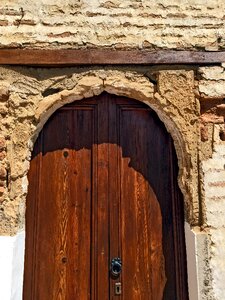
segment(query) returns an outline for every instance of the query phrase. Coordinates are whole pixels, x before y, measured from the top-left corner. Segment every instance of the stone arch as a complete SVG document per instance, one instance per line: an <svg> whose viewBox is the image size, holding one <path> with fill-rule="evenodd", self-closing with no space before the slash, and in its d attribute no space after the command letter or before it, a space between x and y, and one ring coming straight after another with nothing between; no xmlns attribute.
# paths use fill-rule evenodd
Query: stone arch
<svg viewBox="0 0 225 300"><path fill-rule="evenodd" d="M13 282L18 283L12 285L11 290L12 294L18 295L18 299L22 299L24 247L25 234L24 230L25 218L25 203L28 183L27 178L27 173L29 169L29 162L35 141L44 124L53 113L59 108L65 104L91 97L100 94L104 91L109 93L123 96L143 102L155 110L161 120L165 125L173 139L178 159L179 171L179 184L184 196L186 223L192 226L199 224L198 161L198 139L199 135L198 114L198 107L195 101L194 90L194 75L193 71L181 70L170 70L158 71L157 76L157 83L152 83L148 77L139 72L111 70L106 68L105 70L99 69L95 69L91 71L85 71L71 76L69 87L65 82L60 83L64 88L54 90L55 94L40 98L33 107L31 113L32 117L23 124L22 124L17 133L17 139L19 146L19 152L14 150L13 159L14 169L12 173L15 179L11 183L11 190L17 190L19 222L19 229L20 233L15 237L14 246L16 254L12 261L12 274ZM195 248L194 235L188 226L186 232L187 257L189 285L189 291L194 295L198 289L196 262L195 261ZM25 126L27 133L21 137L21 129ZM191 236L192 241L187 240L187 236ZM24 155L19 155L22 151ZM11 232L15 233L15 229Z"/></svg>
<svg viewBox="0 0 225 300"><path fill-rule="evenodd" d="M182 85L177 79L181 74L171 71L159 75L158 89L146 76L136 72L129 72L105 70L81 74L73 89L69 90L65 89L52 95L46 97L41 100L38 105L35 112L35 121L37 125L34 129L29 143L31 152L37 136L50 116L59 108L66 104L101 94L104 90L109 93L123 96L143 102L155 110L157 114L166 127L173 139L177 155L179 168L178 182L184 196L185 206L185 216L188 223L196 226L199 222L198 192L197 163L198 126L195 113L190 114L187 119L187 114L188 106L186 109L182 101L186 95L180 91L187 84L185 88L189 93L188 100L190 100L190 95L193 89L190 90L190 78L194 75L186 71ZM163 90L165 82L170 81L170 93L173 94L168 96ZM193 94L190 101L194 102L194 96ZM191 125L193 127L190 134L189 130ZM188 103L188 105L193 105L193 103ZM167 80L172 78L173 80Z"/></svg>

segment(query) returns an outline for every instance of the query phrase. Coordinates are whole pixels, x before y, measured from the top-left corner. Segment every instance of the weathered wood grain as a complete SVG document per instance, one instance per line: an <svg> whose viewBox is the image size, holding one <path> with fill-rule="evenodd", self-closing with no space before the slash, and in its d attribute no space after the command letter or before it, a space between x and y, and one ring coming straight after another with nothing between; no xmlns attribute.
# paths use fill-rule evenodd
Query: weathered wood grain
<svg viewBox="0 0 225 300"><path fill-rule="evenodd" d="M134 100L103 93L99 96L67 105L57 111L46 123L35 145L29 173L29 186L26 216L26 250L25 261L24 300L56 300L69 299L92 300L106 299L115 300L139 299L150 300L188 300L187 283L183 209L182 197L177 184L177 173L175 153L171 138L155 113L146 105ZM110 260L119 256L122 260L122 271L118 279L110 275ZM122 294L115 297L114 290L116 281L122 283Z"/></svg>
<svg viewBox="0 0 225 300"><path fill-rule="evenodd" d="M94 49L75 50L69 49L65 50L61 49L55 50L49 50L45 49L41 50L35 49L0 49L0 65L16 65L39 66L48 66L53 67L62 66L85 65L104 65L109 64L114 65L141 64L139 65L158 64L208 64L225 62L225 51L218 52L196 51L186 51L164 50L153 51L139 50L126 50Z"/></svg>

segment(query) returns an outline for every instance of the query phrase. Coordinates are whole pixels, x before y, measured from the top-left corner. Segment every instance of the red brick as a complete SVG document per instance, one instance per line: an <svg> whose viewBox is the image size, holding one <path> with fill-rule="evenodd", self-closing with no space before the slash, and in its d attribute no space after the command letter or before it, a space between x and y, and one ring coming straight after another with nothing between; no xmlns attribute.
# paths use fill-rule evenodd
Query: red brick
<svg viewBox="0 0 225 300"><path fill-rule="evenodd" d="M52 38L55 37L53 38L59 37L60 38L69 37L74 34L70 33L72 32L65 32L58 34L54 34L52 33L48 34L48 37Z"/></svg>
<svg viewBox="0 0 225 300"><path fill-rule="evenodd" d="M16 26L23 25L32 25L30 26L35 25L37 24L37 22L31 19L24 19L20 20L16 20L12 23Z"/></svg>
<svg viewBox="0 0 225 300"><path fill-rule="evenodd" d="M204 114L201 116L201 120L205 123L211 123L220 124L224 122L224 118L223 116L219 116L215 114L211 113L206 113L208 114Z"/></svg>
<svg viewBox="0 0 225 300"><path fill-rule="evenodd" d="M0 20L0 26L7 26L8 25L8 21L6 20Z"/></svg>
<svg viewBox="0 0 225 300"><path fill-rule="evenodd" d="M217 182L211 182L210 181L209 186L213 186L212 187L214 186L215 187L225 187L225 181L221 181Z"/></svg>

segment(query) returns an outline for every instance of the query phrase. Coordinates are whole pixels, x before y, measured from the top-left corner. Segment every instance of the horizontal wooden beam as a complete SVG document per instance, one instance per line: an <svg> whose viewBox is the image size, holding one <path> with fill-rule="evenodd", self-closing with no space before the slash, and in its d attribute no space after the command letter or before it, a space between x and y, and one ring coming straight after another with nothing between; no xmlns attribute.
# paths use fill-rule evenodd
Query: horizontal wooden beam
<svg viewBox="0 0 225 300"><path fill-rule="evenodd" d="M62 49L57 50L19 49L0 49L0 65L15 65L38 66L62 66L85 65L119 65L138 64L142 65L155 64L209 64L225 62L225 51L212 52L202 51L189 51L161 50L157 51L137 50L126 50L94 49L75 50L69 49L66 50Z"/></svg>

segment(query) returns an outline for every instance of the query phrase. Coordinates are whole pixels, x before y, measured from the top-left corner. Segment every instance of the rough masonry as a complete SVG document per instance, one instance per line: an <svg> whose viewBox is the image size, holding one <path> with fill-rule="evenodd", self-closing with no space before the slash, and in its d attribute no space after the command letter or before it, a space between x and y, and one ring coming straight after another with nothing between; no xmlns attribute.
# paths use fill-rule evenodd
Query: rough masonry
<svg viewBox="0 0 225 300"><path fill-rule="evenodd" d="M146 49L173 49L210 50L217 51L225 48L225 30L224 26L225 12L225 4L223 0L175 0L171 1L165 0L150 1L146 0L79 0L75 1L61 0L30 1L24 0L2 0L0 4L0 47L14 48L18 47L39 48L85 48L108 47L118 49L129 49L133 48Z"/></svg>
<svg viewBox="0 0 225 300"><path fill-rule="evenodd" d="M33 145L39 132L50 115L64 104L97 95L104 91L133 98L148 104L156 111L173 138L177 154L179 167L179 185L184 196L185 206L185 219L194 237L193 256L195 260L196 272L194 279L197 283L196 300L224 300L225 290L225 173L225 62L215 65L193 65L117 67L103 67L46 69L42 68L0 67L0 236L12 236L24 230L26 199L28 185L27 176ZM157 0L153 2L148 0L79 0L75 1L63 0L40 0L36 1L20 0L2 0L0 4L0 48L57 49L68 49L105 48L125 50L130 49L146 49L150 50L167 49L196 51L200 50L215 51L225 50L225 2L221 0L173 0Z"/></svg>
<svg viewBox="0 0 225 300"><path fill-rule="evenodd" d="M200 278L202 299L209 299L209 295L218 300L223 290L221 278L225 278L225 272L220 269L225 253L221 248L224 241L224 217L223 203L225 194L224 175L224 129L223 90L217 89L215 94L216 85L212 85L212 80L223 86L223 66L217 67L197 67L178 66L176 70L168 66L162 67L110 68L111 67L87 69L83 68L51 69L13 67L9 68L4 67L0 68L1 96L1 189L1 201L0 210L2 235L12 235L24 228L25 207L28 183L27 176L32 149L37 136L46 121L52 113L64 104L97 95L104 91L137 99L151 106L158 114L173 137L179 164L179 184L184 196L186 221L191 225L193 232L201 232L198 253L201 257L201 265L200 269L205 275Z"/></svg>

